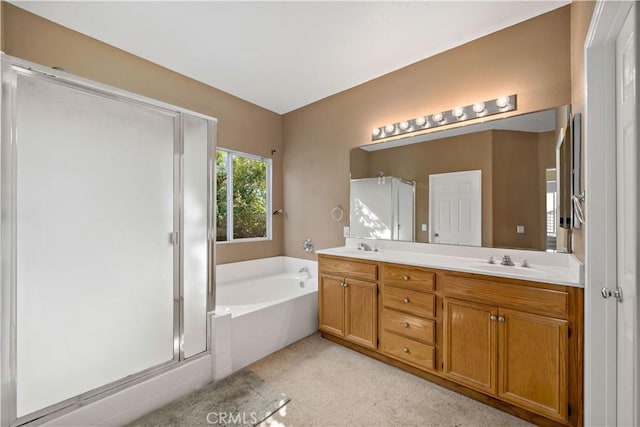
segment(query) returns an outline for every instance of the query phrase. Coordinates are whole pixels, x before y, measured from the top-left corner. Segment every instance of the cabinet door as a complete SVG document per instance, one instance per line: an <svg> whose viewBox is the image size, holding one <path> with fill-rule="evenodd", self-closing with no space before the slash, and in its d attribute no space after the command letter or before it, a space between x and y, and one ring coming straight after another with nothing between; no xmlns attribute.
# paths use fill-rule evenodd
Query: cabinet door
<svg viewBox="0 0 640 427"><path fill-rule="evenodd" d="M346 338L351 341L360 345L374 349L377 348L377 284L368 282L347 279L346 296L346 326L345 330Z"/></svg>
<svg viewBox="0 0 640 427"><path fill-rule="evenodd" d="M531 410L563 421L567 419L568 405L567 381L568 355L567 351L568 341L567 321L548 317L504 309L499 310L499 394L501 398Z"/></svg>
<svg viewBox="0 0 640 427"><path fill-rule="evenodd" d="M446 376L455 381L481 391L496 394L497 346L497 308L485 305L454 299L444 298L445 305L444 326L445 330L444 343L444 371Z"/></svg>
<svg viewBox="0 0 640 427"><path fill-rule="evenodd" d="M319 290L319 329L324 332L332 334L341 337L345 337L345 294L343 285L344 279L337 277L323 274L320 275Z"/></svg>

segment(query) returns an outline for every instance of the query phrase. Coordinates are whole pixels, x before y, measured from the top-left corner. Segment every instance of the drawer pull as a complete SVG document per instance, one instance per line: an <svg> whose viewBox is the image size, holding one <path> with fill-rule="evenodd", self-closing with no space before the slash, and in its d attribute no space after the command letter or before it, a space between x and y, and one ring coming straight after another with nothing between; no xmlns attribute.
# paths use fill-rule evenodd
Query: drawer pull
<svg viewBox="0 0 640 427"><path fill-rule="evenodd" d="M405 322L403 325L404 328L409 328L410 324L409 326L409 323Z"/></svg>
<svg viewBox="0 0 640 427"><path fill-rule="evenodd" d="M407 297L403 298L403 302L404 304L408 304L410 302L409 298L405 298Z"/></svg>
<svg viewBox="0 0 640 427"><path fill-rule="evenodd" d="M497 319L498 318L494 315L491 315L490 318L491 321L496 321Z"/></svg>
<svg viewBox="0 0 640 427"><path fill-rule="evenodd" d="M404 275L403 278L404 281L408 281L409 280L409 276L408 275Z"/></svg>
<svg viewBox="0 0 640 427"><path fill-rule="evenodd" d="M409 349L407 347L403 347L403 352L405 353L409 353Z"/></svg>

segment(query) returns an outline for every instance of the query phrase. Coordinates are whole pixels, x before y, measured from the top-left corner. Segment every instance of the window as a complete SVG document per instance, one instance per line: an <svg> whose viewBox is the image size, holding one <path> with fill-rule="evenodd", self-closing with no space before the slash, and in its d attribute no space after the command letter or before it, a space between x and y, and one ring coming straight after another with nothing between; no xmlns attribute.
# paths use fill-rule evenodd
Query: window
<svg viewBox="0 0 640 427"><path fill-rule="evenodd" d="M217 242L227 242L250 239L271 239L271 218L269 214L271 210L271 159L266 159L256 156L223 149L217 149L217 208L216 212Z"/></svg>

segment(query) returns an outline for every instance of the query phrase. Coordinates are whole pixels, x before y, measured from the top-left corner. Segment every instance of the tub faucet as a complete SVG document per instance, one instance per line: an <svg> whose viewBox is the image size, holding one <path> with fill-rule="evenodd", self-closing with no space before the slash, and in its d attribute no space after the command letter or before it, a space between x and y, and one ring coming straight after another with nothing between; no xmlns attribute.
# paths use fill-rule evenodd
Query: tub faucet
<svg viewBox="0 0 640 427"><path fill-rule="evenodd" d="M502 259L502 260L501 264L507 266L514 266L514 264L509 255L504 255Z"/></svg>
<svg viewBox="0 0 640 427"><path fill-rule="evenodd" d="M360 243L360 245L359 249L366 251L372 251L372 250L371 246L366 243Z"/></svg>
<svg viewBox="0 0 640 427"><path fill-rule="evenodd" d="M306 273L306 274L310 280L312 277L308 266L303 266L297 271L300 273Z"/></svg>

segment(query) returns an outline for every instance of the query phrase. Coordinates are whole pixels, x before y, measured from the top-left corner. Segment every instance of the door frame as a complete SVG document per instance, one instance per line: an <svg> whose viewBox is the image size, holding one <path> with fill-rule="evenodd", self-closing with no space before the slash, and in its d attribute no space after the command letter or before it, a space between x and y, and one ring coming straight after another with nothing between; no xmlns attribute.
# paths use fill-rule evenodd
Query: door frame
<svg viewBox="0 0 640 427"><path fill-rule="evenodd" d="M616 304L602 298L600 291L602 287L615 288L617 279L616 226L616 143L616 114L615 63L616 39L626 16L632 6L631 2L598 1L595 7L585 44L586 95L585 116L585 187L586 191L585 258L586 281L585 286L585 364L584 425L617 425L617 372L616 337L617 331Z"/></svg>

